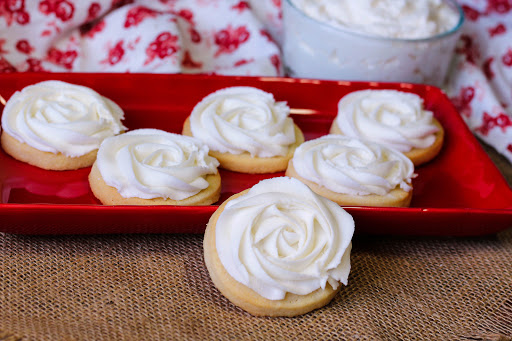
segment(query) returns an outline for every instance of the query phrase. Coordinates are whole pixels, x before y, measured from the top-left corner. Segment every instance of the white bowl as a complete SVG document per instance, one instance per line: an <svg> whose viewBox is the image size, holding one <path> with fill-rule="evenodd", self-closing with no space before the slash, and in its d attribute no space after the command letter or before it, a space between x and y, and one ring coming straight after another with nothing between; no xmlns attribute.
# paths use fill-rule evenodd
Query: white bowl
<svg viewBox="0 0 512 341"><path fill-rule="evenodd" d="M463 10L454 0L444 0L459 16L457 24L450 30L431 37L418 39L392 38L377 36L356 32L313 19L294 5L291 0L283 0L283 61L287 74L292 77L336 80L397 82L420 83L441 86L446 76L457 40L460 34L464 18Z"/></svg>

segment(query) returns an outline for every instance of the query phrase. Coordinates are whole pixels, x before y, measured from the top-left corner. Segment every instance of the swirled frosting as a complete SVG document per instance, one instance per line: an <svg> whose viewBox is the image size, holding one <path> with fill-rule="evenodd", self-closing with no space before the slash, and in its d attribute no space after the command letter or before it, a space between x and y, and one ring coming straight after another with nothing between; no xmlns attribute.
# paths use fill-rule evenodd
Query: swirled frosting
<svg viewBox="0 0 512 341"><path fill-rule="evenodd" d="M433 112L424 109L422 98L415 94L392 90L363 90L350 93L342 98L338 104L338 112L335 122L343 135L374 141L403 152L407 152L414 148L426 148L432 145L436 139L435 134L439 129L433 122Z"/></svg>
<svg viewBox="0 0 512 341"><path fill-rule="evenodd" d="M360 0L356 1L350 0L291 0L295 5L310 17L334 26L376 36L415 39L431 37L450 30L455 27L459 19L459 14L443 0Z"/></svg>
<svg viewBox="0 0 512 341"><path fill-rule="evenodd" d="M121 122L124 117L123 111L116 103L87 87L67 83L62 81L50 80L28 86L13 94L4 108L2 119L2 124L4 131L19 141L44 152L61 153L69 157L78 157L97 149L105 138L115 135L126 129Z"/></svg>
<svg viewBox="0 0 512 341"><path fill-rule="evenodd" d="M261 181L240 197L230 200L221 213L216 224L216 248L222 264L229 274L236 280L252 289L260 295L271 300L279 300L284 298L287 292L300 295L305 295L330 284L335 290L341 281L346 286L350 269L350 260L351 240L354 230L354 219L337 204L316 194L298 180L286 177L280 177Z"/></svg>
<svg viewBox="0 0 512 341"><path fill-rule="evenodd" d="M136 197L144 199L160 198L178 200L182 200L196 194L210 185L205 178L208 174L216 174L219 163L216 159L208 155L208 147L195 138L166 132L155 129L139 129L105 139L101 145L97 157L97 166L106 184L117 189L121 196L125 198Z"/></svg>
<svg viewBox="0 0 512 341"><path fill-rule="evenodd" d="M300 145L295 152L292 162L296 172L302 177L334 192L352 195L367 195L372 194L385 195L395 188L399 187L406 191L411 191L411 180L414 176L414 167L411 161L404 154L379 144L339 135L327 135L316 139L308 141Z"/></svg>
<svg viewBox="0 0 512 341"><path fill-rule="evenodd" d="M194 108L190 117L190 122L192 134L206 143L212 150L224 153L239 154L247 152L252 156L263 157L283 156L287 154L289 146L296 141L293 121L289 116L289 108L285 102L276 102L272 94L253 87L230 87L213 92L200 101Z"/></svg>

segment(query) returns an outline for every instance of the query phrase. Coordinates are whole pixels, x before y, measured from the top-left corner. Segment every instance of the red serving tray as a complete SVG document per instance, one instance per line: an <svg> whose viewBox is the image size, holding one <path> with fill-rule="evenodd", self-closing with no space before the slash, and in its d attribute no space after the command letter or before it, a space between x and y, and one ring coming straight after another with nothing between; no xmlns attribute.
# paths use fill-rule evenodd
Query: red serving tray
<svg viewBox="0 0 512 341"><path fill-rule="evenodd" d="M442 150L435 160L417 169L418 177L413 181L414 193L410 208L345 207L356 220L356 232L362 234L435 235L467 236L491 234L512 226L512 192L506 181L466 126L447 97L438 88L424 85L307 80L283 78L136 74L47 74L27 73L0 75L0 94L7 99L17 90L34 83L49 79L57 79L90 87L118 103L126 112L125 125L130 129L153 127L172 132L181 132L182 124L195 104L206 95L220 88L238 85L254 86L273 93L277 100L287 101L292 110L293 119L304 131L306 139L316 138L327 133L336 113L338 100L349 92L362 89L396 89L415 93L424 98L426 108L433 111L446 130L446 139ZM0 150L0 189L2 194L0 206L0 231L19 234L94 234L117 233L202 233L209 218L218 206L103 206L92 196L87 179L90 168L73 171L46 171L15 160ZM248 175L221 170L222 182L221 202L231 195L250 187L265 178L284 175L280 173L260 175Z"/></svg>

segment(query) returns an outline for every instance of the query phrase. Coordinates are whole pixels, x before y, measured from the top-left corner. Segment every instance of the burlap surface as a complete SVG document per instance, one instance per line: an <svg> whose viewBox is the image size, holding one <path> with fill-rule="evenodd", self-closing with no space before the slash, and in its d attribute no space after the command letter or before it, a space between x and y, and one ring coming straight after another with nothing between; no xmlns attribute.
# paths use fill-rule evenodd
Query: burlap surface
<svg viewBox="0 0 512 341"><path fill-rule="evenodd" d="M0 234L0 340L277 340L512 340L512 229L493 236L470 238L356 237L353 244L352 269L348 286L327 306L303 316L291 318L256 318L231 305L212 285L202 258L202 235L140 235L37 237ZM510 181L510 166L506 161L494 158Z"/></svg>

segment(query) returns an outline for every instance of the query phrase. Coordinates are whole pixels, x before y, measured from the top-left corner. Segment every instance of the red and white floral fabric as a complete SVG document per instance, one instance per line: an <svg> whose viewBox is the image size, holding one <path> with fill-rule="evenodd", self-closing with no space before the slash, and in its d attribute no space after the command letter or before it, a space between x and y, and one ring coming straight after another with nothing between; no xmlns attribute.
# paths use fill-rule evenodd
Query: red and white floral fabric
<svg viewBox="0 0 512 341"><path fill-rule="evenodd" d="M0 72L20 71L85 72L211 73L246 75L282 75L282 70L278 44L273 40L271 32L278 35L280 21L279 17L280 5L279 1L264 2L256 0L253 5L249 1L209 0L81 0L0 0Z"/></svg>
<svg viewBox="0 0 512 341"><path fill-rule="evenodd" d="M283 76L279 46L281 34L281 0L25 0L0 0L0 72L48 71L53 72L136 72L159 73L211 73L231 75ZM512 0L458 0L466 13L466 20L446 88L448 94L473 132L512 161Z"/></svg>
<svg viewBox="0 0 512 341"><path fill-rule="evenodd" d="M512 0L458 0L465 12L466 20L462 34L457 46L453 69L447 80L447 92L463 118L474 133L484 141L492 146L512 162Z"/></svg>

